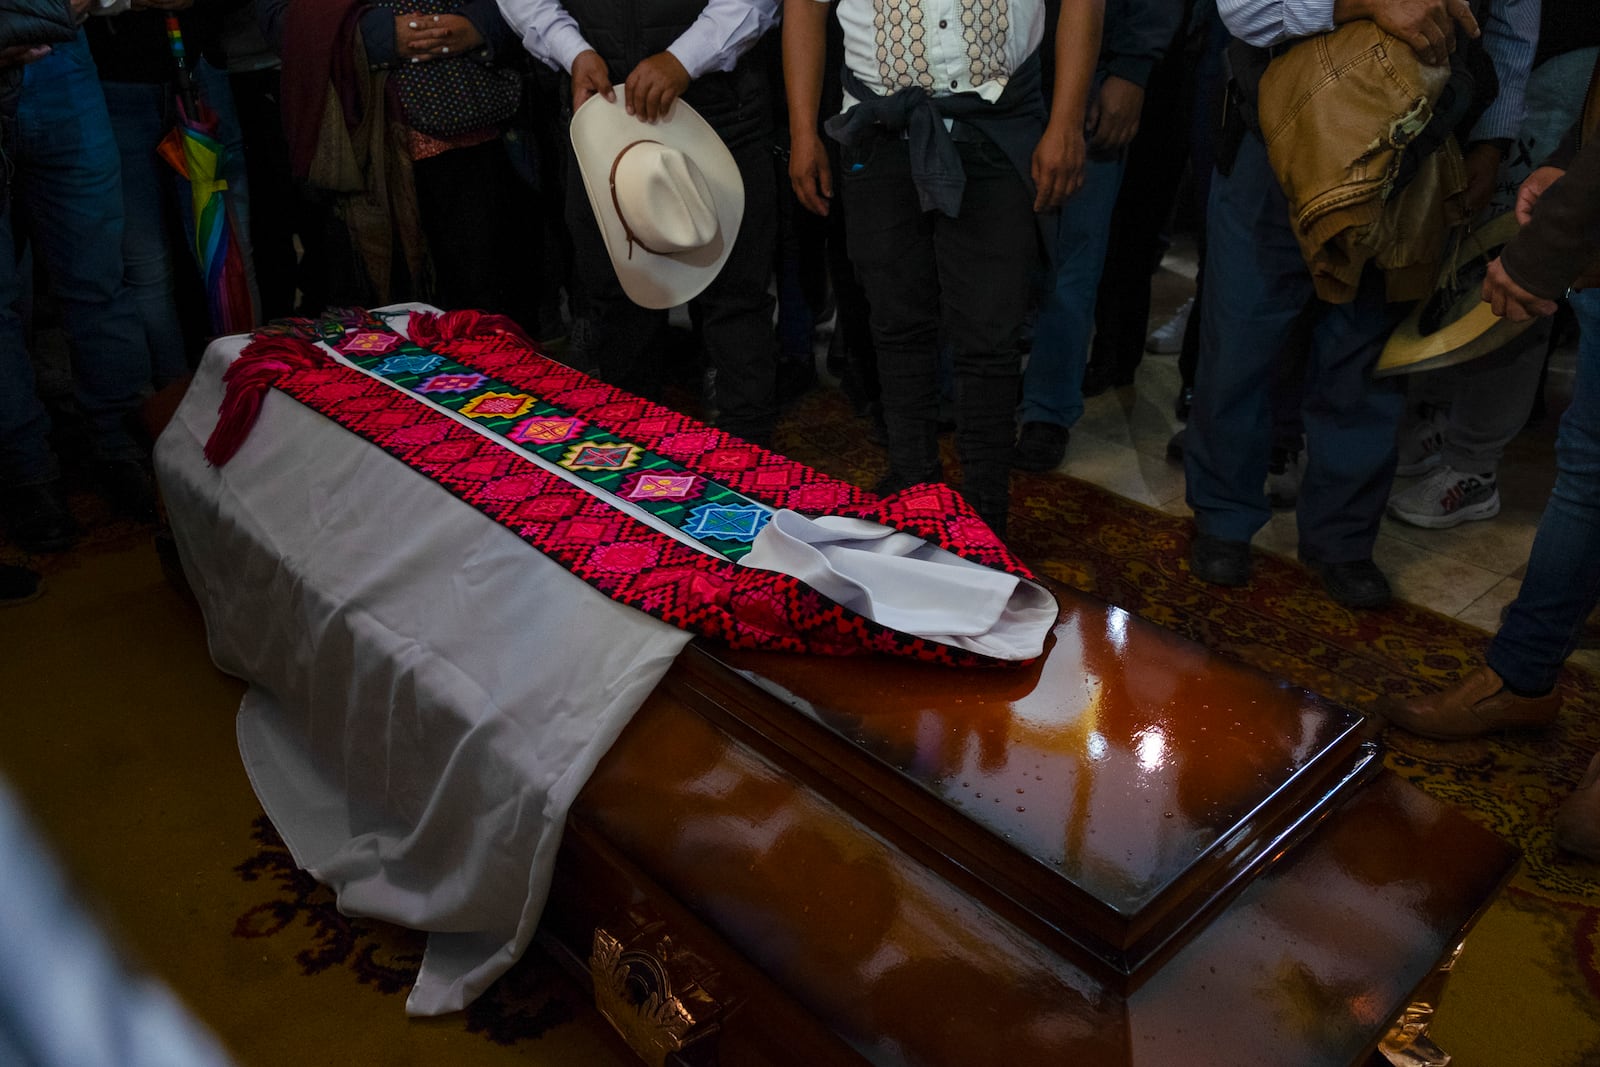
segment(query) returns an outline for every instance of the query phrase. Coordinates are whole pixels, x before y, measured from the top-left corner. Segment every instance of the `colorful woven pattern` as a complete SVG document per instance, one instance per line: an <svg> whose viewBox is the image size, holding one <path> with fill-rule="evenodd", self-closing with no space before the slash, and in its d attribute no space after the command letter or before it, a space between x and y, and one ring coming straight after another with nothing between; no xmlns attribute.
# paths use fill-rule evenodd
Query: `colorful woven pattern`
<svg viewBox="0 0 1600 1067"><path fill-rule="evenodd" d="M741 647L839 655L876 652L954 664L990 663L994 660L883 627L841 606L787 575L734 565L774 508L856 516L906 530L962 555L1028 579L1032 575L946 485L919 486L884 499L546 359L513 326L475 313L412 314L407 342L366 312L345 312L319 321L289 321L258 337L229 371L230 392L215 437L243 440L226 411L256 411L232 385L255 391L270 384L390 453L496 521L602 592L676 626ZM710 556L644 523L522 454L537 455L612 495L663 518L720 553ZM504 439L492 440L394 386L442 404ZM383 381L327 357L313 342L324 341ZM269 365L271 378L252 369Z"/></svg>

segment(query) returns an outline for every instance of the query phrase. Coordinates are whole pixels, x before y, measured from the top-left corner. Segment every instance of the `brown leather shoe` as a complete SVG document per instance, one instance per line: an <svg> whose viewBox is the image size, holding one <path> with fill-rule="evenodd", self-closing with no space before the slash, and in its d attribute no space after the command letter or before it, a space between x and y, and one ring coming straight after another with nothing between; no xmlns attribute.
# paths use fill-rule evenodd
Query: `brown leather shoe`
<svg viewBox="0 0 1600 1067"><path fill-rule="evenodd" d="M1559 808L1554 820L1555 840L1560 849L1592 859L1600 860L1600 753L1596 753L1577 788Z"/></svg>
<svg viewBox="0 0 1600 1067"><path fill-rule="evenodd" d="M1521 697L1505 688L1503 680L1489 667L1480 667L1471 671L1450 688L1384 710L1385 717L1393 724L1420 736L1441 740L1457 740L1499 730L1540 728L1554 723L1562 699L1555 691L1540 697Z"/></svg>

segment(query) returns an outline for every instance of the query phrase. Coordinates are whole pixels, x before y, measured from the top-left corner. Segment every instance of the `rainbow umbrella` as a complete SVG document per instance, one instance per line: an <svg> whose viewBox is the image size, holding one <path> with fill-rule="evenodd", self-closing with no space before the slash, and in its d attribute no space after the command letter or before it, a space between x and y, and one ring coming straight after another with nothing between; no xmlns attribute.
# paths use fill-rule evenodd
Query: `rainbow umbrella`
<svg viewBox="0 0 1600 1067"><path fill-rule="evenodd" d="M238 238L238 227L229 203L227 182L218 174L226 149L216 136L218 116L200 99L188 67L181 30L176 16L166 17L167 35L178 78L178 122L158 146L159 155L190 183L193 224L193 249L205 287L213 328L220 335L247 331L256 324L256 313Z"/></svg>

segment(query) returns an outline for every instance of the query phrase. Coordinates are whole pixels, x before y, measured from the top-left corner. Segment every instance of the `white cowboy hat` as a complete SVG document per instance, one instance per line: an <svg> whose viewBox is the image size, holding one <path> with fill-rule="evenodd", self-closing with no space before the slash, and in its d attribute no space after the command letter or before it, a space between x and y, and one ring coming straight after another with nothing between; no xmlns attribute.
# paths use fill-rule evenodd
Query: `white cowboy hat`
<svg viewBox="0 0 1600 1067"><path fill-rule="evenodd" d="M1520 228L1512 212L1507 212L1460 236L1437 280L1435 291L1422 301L1390 335L1373 372L1376 377L1427 371L1462 363L1497 350L1531 326L1532 320L1520 324L1495 315L1490 305L1481 299L1481 290L1487 267Z"/></svg>
<svg viewBox="0 0 1600 1067"><path fill-rule="evenodd" d="M617 85L615 103L596 93L573 114L570 135L583 181L619 282L629 298L643 307L659 309L680 305L701 293L720 272L737 237L745 203L744 187L732 154L712 127L683 100L675 100L666 117L650 124L626 113L623 86Z"/></svg>

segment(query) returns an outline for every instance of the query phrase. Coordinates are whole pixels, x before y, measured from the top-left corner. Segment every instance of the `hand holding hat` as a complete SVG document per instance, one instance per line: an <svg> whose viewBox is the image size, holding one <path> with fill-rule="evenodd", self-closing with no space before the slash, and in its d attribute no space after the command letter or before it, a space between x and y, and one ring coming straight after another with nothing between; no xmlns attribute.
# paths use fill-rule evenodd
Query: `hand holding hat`
<svg viewBox="0 0 1600 1067"><path fill-rule="evenodd" d="M629 75L624 86L628 112L648 123L653 123L667 116L673 103L690 86L691 78L681 62L669 51L662 51L641 61Z"/></svg>
<svg viewBox="0 0 1600 1067"><path fill-rule="evenodd" d="M697 296L720 272L738 235L744 207L744 186L731 152L705 120L682 100L672 98L650 123L627 108L630 90L626 84L619 98L592 91L572 117L571 140L587 194L620 285L628 297L640 306L658 309L673 307Z"/></svg>
<svg viewBox="0 0 1600 1067"><path fill-rule="evenodd" d="M1474 229L1460 233L1438 277L1434 293L1420 302L1389 336L1373 373L1377 377L1425 371L1458 364L1494 352L1520 334L1533 320L1501 317L1501 311L1486 301L1490 265L1497 266L1501 248L1520 230L1518 218L1509 212L1493 218Z"/></svg>

